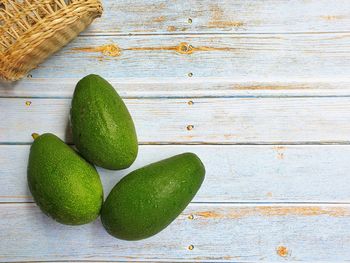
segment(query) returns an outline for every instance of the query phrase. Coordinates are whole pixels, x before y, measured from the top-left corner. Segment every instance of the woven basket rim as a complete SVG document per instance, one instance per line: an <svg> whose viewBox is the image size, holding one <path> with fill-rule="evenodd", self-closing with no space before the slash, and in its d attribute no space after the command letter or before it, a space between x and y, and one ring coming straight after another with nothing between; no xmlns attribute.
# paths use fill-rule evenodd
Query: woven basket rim
<svg viewBox="0 0 350 263"><path fill-rule="evenodd" d="M66 7L60 9L46 16L26 30L24 33L19 36L17 40L2 51L0 49L0 53L4 53L19 41L28 37L30 37L31 34L40 33L40 28L47 27L47 25L55 26L53 22L66 16L71 13L75 13L78 8L81 8L82 13L89 13L89 10L87 10L87 5L92 4L96 5L101 7L100 13L96 17L102 14L102 6L100 0L69 0L74 2L69 3ZM92 13L97 13L95 8L90 11ZM75 22L73 21L66 25L67 27ZM0 27L0 33L2 28L6 27L6 24ZM46 1L55 1L53 0L44 0L44 5ZM10 2L15 1L16 3L16 0L6 0ZM75 14L77 19L79 18L78 14Z"/></svg>
<svg viewBox="0 0 350 263"><path fill-rule="evenodd" d="M65 27L68 32L72 32L70 39L61 39L57 49L66 44L79 33L82 29L77 30L79 29L73 26L80 23L85 19L85 24L84 28L89 24L97 17L101 16L102 12L102 6L100 0L75 0L64 8L60 9L49 15L48 15L36 23L25 32L13 43L9 47L2 51L0 51L0 79L11 80L15 79L25 71L27 72L38 65L24 65L25 58L41 51L41 56L45 56L45 50L36 50L35 48L40 46L45 48L44 43L52 41L58 36L54 35L58 32L65 31ZM56 47L52 47L53 53L50 49L46 52L50 55L55 52ZM26 70L27 66L31 69ZM31 63L29 60L27 63Z"/></svg>

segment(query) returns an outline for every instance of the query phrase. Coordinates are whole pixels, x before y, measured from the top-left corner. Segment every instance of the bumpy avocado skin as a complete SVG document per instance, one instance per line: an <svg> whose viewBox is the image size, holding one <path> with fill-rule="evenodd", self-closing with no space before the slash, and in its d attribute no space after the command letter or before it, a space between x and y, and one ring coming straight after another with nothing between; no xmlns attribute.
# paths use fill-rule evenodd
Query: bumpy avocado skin
<svg viewBox="0 0 350 263"><path fill-rule="evenodd" d="M138 150L138 142L134 124L130 114L126 106L121 98L112 86L108 82L98 75L88 75L79 81L75 89L72 102L71 115L71 122L74 142L82 156L94 164L108 169L117 170L128 168L133 163L137 156Z"/></svg>
<svg viewBox="0 0 350 263"><path fill-rule="evenodd" d="M115 237L126 240L140 240L154 235L162 230L172 222L186 207L193 198L199 189L204 179L205 173L205 169L200 159L194 153L184 153L146 166L132 172L126 176L112 189L103 206L101 212L101 219L104 226L108 233Z"/></svg>
<svg viewBox="0 0 350 263"><path fill-rule="evenodd" d="M94 167L86 161L55 135L47 133L37 137L31 146L28 165L27 176L29 188L37 204L43 212L60 223L70 225L79 225L88 223L96 219L99 215L103 201L103 190L99 175Z"/></svg>

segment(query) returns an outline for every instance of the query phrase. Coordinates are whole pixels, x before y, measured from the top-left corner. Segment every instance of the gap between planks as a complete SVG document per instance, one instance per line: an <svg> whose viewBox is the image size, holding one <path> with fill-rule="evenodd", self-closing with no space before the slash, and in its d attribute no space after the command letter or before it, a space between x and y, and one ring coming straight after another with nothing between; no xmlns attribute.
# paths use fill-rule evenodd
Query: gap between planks
<svg viewBox="0 0 350 263"><path fill-rule="evenodd" d="M135 33L137 32L129 33L105 32L101 31L89 32L83 32L76 37L102 37L109 36L132 37L143 36L148 37L171 36L186 36L190 37L203 36L226 36L247 35L245 36L254 35L262 35L260 36L269 35L313 35L320 34L318 35L327 34L345 34L350 33L347 29L343 31L323 31L317 32L313 31L297 32L194 32L196 31L190 32L172 33L168 32L150 33Z"/></svg>

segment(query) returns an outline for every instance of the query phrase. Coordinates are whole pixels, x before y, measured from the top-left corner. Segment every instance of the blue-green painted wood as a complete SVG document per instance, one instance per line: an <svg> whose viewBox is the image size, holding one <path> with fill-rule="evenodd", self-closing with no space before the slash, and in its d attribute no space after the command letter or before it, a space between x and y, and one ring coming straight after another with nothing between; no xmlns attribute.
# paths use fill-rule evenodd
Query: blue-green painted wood
<svg viewBox="0 0 350 263"><path fill-rule="evenodd" d="M125 34L129 33L138 34L154 34L214 33L230 33L243 32L247 33L296 32L329 32L350 31L350 18L348 0L335 0L331 1L325 0L265 0L261 1L249 0L219 0L215 1L205 0L190 0L186 1L176 0L171 1L163 0L141 1L122 0L118 1L111 1L103 0L105 11L101 19L97 20L85 34Z"/></svg>
<svg viewBox="0 0 350 263"><path fill-rule="evenodd" d="M60 79L65 78L80 78L91 73L99 74L107 78L141 78L156 79L171 78L190 79L189 73L193 74L191 79L210 78L229 78L236 81L320 81L349 80L350 71L349 62L350 49L349 44L350 32L333 34L258 34L218 35L202 35L198 36L190 35L171 36L167 35L145 36L111 36L79 37L29 74L34 78Z"/></svg>
<svg viewBox="0 0 350 263"><path fill-rule="evenodd" d="M270 261L339 261L350 260L348 247L350 223L349 192L349 145L350 140L349 61L349 4L347 0L297 0L167 1L163 0L141 1L104 1L105 15L68 46L33 71L28 78L13 84L0 83L0 142L7 145L0 145L0 262L47 261L149 261L248 262L261 260ZM71 142L67 124L70 98L77 80L88 73L98 73L109 79L126 100L135 119L142 145L139 158L132 169L153 161L184 151L193 151L199 154L206 164L208 172L203 187L187 210L165 231L151 239L139 242L123 242L107 235L98 221L92 224L76 228L59 225L42 214L32 202L26 186L26 166L29 146L12 144L29 144L31 132L54 132ZM113 172L100 169L106 193L127 171ZM335 143L344 145L222 145L220 144L244 144L260 143L311 144ZM201 145L147 145L156 143Z"/></svg>
<svg viewBox="0 0 350 263"><path fill-rule="evenodd" d="M265 202L272 203L280 202L346 203L350 203L350 193L349 189L350 181L348 174L350 170L350 162L348 161L350 153L350 145L323 145L277 146L217 145L192 145L188 146L178 145L142 145L140 149L139 156L131 168L123 171L111 171L98 168L103 184L105 194L108 194L112 187L125 175L133 170L153 162L184 152L194 152L201 158L206 167L206 178L199 192L193 201L202 203L209 202L223 202L227 203L240 202L249 203L257 202L261 203ZM33 202L27 186L26 171L30 145L0 145L0 203L7 202Z"/></svg>
<svg viewBox="0 0 350 263"><path fill-rule="evenodd" d="M350 205L280 205L272 206L266 205L226 204L191 204L182 215L167 228L156 236L142 241L133 242L119 240L109 236L102 226L99 220L91 224L76 227L60 225L47 217L33 204L2 204L0 212L0 219L1 261L8 262L15 261L19 262L28 261L66 260L77 261L82 260L93 261L155 261L186 262L190 261L201 262L227 262L280 261L284 260L309 262L322 261L341 261L350 260L350 251L348 247L350 232L349 224L350 216Z"/></svg>
<svg viewBox="0 0 350 263"><path fill-rule="evenodd" d="M170 99L161 98L157 99L126 99L125 101L133 117L137 130L139 142L143 144L206 144L210 143L219 144L291 144L350 143L350 97L324 97L312 98L224 98ZM72 142L69 124L70 99L38 99L0 98L0 106L2 110L0 114L0 143L32 143L31 133L35 132L39 133L50 132L54 133L68 142Z"/></svg>

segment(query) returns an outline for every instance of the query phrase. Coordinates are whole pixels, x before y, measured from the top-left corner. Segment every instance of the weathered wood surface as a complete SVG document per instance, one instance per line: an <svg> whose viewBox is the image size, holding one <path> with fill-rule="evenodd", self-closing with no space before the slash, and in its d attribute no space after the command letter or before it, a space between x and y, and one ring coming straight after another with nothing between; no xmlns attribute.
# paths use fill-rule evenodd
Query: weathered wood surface
<svg viewBox="0 0 350 263"><path fill-rule="evenodd" d="M348 247L350 232L349 224L350 216L350 205L282 205L272 206L266 205L226 204L193 204L188 207L181 216L166 229L157 235L147 240L135 242L117 240L106 233L99 220L89 225L72 227L61 225L48 218L33 204L2 204L0 212L0 238L2 245L6 245L0 256L0 260L7 262L16 261L49 260L71 260L76 261L83 260L134 261L140 259L147 261L160 261L233 262L248 262L261 260L268 261L286 260L297 261L322 261L350 260L350 251Z"/></svg>
<svg viewBox="0 0 350 263"><path fill-rule="evenodd" d="M277 81L267 81L263 82L255 81L238 81L228 78L221 78L217 79L213 78L188 79L184 78L157 78L151 79L143 78L131 78L127 79L117 78L107 78L109 82L113 85L121 96L125 98L148 98L175 97L179 98L218 97L285 97L340 96L350 96L350 81L338 81L334 79L319 82L315 81L293 81L289 82ZM79 80L78 78L58 79L39 79L32 78L25 79L14 84L8 84L2 83L0 90L0 97L47 98L71 98L76 84Z"/></svg>
<svg viewBox="0 0 350 263"><path fill-rule="evenodd" d="M176 78L187 79L212 78L216 79L225 78L237 81L314 81L318 82L327 81L349 81L350 71L349 61L350 47L349 43L350 33L335 33L333 34L268 34L252 35L248 34L228 35L203 35L171 36L167 35L147 36L111 36L79 37L66 47L30 73L33 78L44 78L54 80L58 82L60 78L71 78L78 79L88 74L93 73L99 74L107 78L144 78L153 79ZM194 74L189 77L189 73Z"/></svg>
<svg viewBox="0 0 350 263"><path fill-rule="evenodd" d="M350 143L350 97L319 97L317 98L209 98L187 99L126 99L125 101L134 119L138 133L139 143L144 144L196 144L201 143L208 144L271 144ZM39 133L52 132L72 143L68 119L70 106L70 99L38 99L0 98L0 105L2 109L0 113L0 143L32 143L31 133L35 132Z"/></svg>
<svg viewBox="0 0 350 263"><path fill-rule="evenodd" d="M129 261L149 261L248 262L261 260L270 261L349 261L350 211L349 171L350 141L350 4L348 0L314 0L178 1L155 0L149 1L104 1L105 15L73 42L29 74L28 78L13 84L0 83L0 262ZM71 227L60 225L43 215L35 205L28 191L26 181L26 168L32 132L52 132L72 143L68 122L70 99L76 83L80 78L91 73L96 73L108 78L124 98L135 120L141 145L138 159L130 169L118 172L99 169L106 195L117 181L129 171L146 164L181 152L192 151L201 157L207 168L207 175L203 186L194 201L172 225L157 236L138 242L126 242L115 239L106 234L99 221L80 227Z"/></svg>
<svg viewBox="0 0 350 263"><path fill-rule="evenodd" d="M276 32L329 32L350 31L350 23L349 2L345 0L336 0L332 1L322 0L294 0L290 1L284 0L265 0L261 1L249 0L240 1L234 0L227 1L223 0L215 1L206 0L198 1L194 0L182 1L178 0L172 1L163 0L141 1L122 0L120 1L103 1L105 11L102 17L95 22L85 34L117 34L138 33L142 34L153 33L197 33L220 32L224 33L231 32L257 33Z"/></svg>
<svg viewBox="0 0 350 263"><path fill-rule="evenodd" d="M294 202L333 203L350 202L350 193L349 189L350 181L348 174L350 170L349 156L350 152L350 146L341 145L337 146L323 145L309 146L250 146L244 145L228 146L211 146L199 145L193 146L171 145L166 146L146 145L140 147L139 155L136 162L129 169L122 171L111 171L99 168L98 170L101 177L106 195L117 182L127 173L150 163L184 152L194 152L201 158L206 167L206 177L202 187L193 202L246 202ZM33 202L27 187L26 169L30 145L0 145L0 202Z"/></svg>

